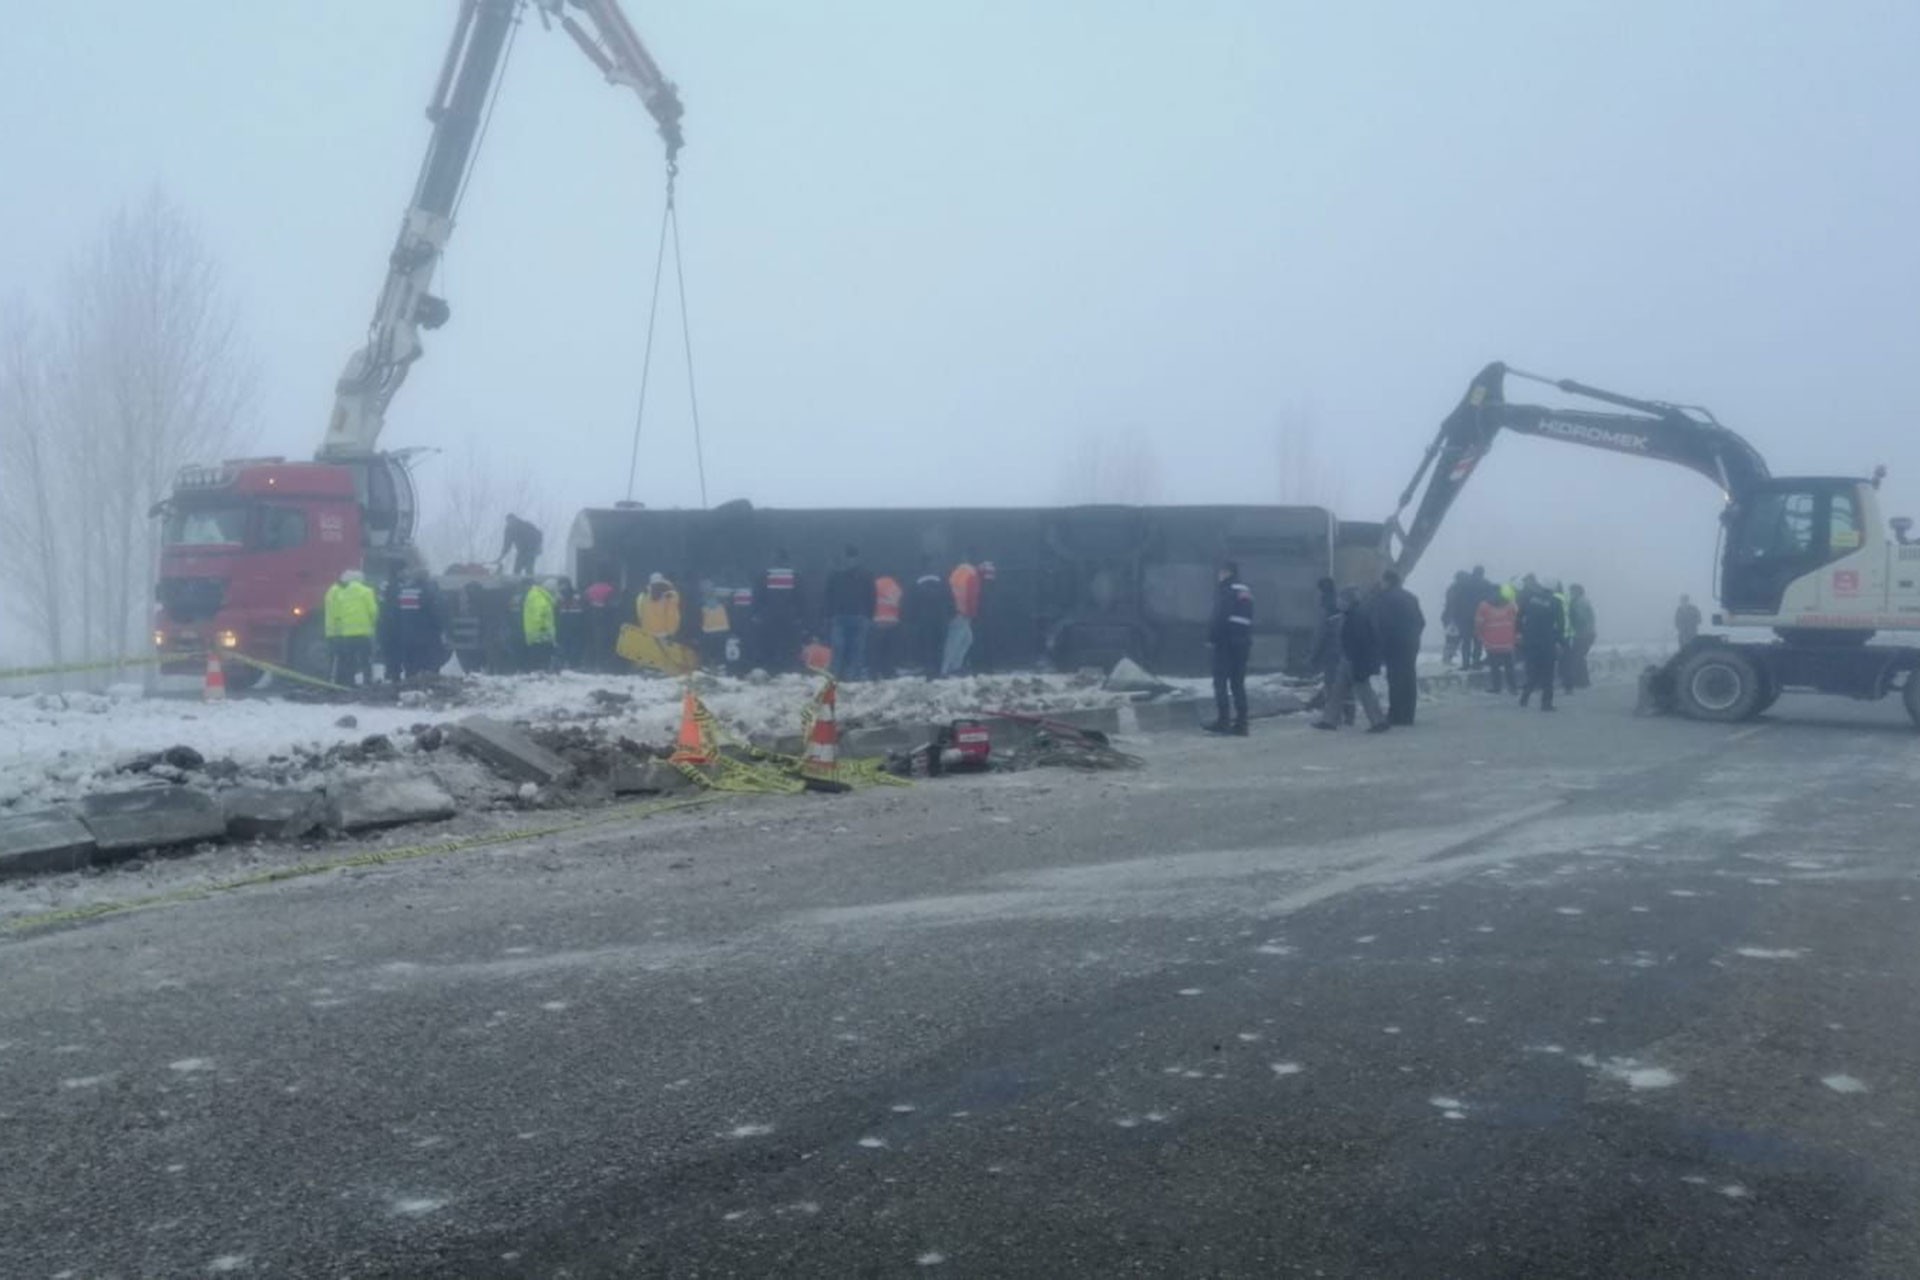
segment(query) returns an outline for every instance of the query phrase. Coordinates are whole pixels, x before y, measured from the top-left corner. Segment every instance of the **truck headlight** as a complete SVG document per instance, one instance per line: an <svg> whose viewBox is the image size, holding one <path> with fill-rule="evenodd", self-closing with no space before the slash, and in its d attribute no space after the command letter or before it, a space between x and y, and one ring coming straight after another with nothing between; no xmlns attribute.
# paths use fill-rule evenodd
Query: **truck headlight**
<svg viewBox="0 0 1920 1280"><path fill-rule="evenodd" d="M222 648L231 649L237 648L239 644L239 637L236 631L230 629L221 631L218 636L219 643Z"/></svg>

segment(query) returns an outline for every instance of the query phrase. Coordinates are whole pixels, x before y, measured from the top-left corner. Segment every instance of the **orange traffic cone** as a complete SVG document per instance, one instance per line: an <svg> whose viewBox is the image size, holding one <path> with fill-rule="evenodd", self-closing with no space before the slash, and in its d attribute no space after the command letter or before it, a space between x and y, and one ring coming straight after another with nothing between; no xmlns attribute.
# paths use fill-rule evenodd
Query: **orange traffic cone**
<svg viewBox="0 0 1920 1280"><path fill-rule="evenodd" d="M802 774L811 778L830 780L834 778L837 768L836 682L829 679L818 697L813 721L801 766Z"/></svg>
<svg viewBox="0 0 1920 1280"><path fill-rule="evenodd" d="M226 683L222 665L217 652L209 649L203 687L203 701L210 702L224 701L226 696Z"/></svg>
<svg viewBox="0 0 1920 1280"><path fill-rule="evenodd" d="M677 764L712 764L714 759L712 747L707 741L700 725L695 695L690 684L684 693L682 718L677 738L676 749L670 758L671 762Z"/></svg>

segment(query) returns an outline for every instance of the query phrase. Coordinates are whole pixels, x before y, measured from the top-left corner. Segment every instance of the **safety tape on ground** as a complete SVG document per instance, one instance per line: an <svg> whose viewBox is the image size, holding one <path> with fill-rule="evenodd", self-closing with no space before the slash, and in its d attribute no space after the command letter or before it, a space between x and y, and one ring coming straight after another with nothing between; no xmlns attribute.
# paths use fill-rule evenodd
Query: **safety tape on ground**
<svg viewBox="0 0 1920 1280"><path fill-rule="evenodd" d="M100 918L204 900L224 893L344 870L367 868L565 834L629 818L645 818L708 803L717 797L700 795L672 800L640 802L541 827L455 838L426 844L372 850L340 858L301 863L155 895L97 903L0 921L0 933L21 933Z"/></svg>
<svg viewBox="0 0 1920 1280"><path fill-rule="evenodd" d="M238 651L229 651L226 655L228 659L251 666L280 678L288 679L330 691L351 694L356 694L358 690L303 673Z"/></svg>
<svg viewBox="0 0 1920 1280"><path fill-rule="evenodd" d="M199 659L205 655L200 653L182 654L153 655L7 669L0 669L0 680L19 679L120 669L130 667L149 666L177 660Z"/></svg>

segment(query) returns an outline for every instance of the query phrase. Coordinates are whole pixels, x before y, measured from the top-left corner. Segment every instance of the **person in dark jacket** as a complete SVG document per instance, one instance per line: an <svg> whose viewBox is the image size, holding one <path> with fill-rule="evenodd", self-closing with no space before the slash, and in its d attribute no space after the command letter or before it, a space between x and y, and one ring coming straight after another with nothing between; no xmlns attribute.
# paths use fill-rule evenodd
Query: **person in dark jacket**
<svg viewBox="0 0 1920 1280"><path fill-rule="evenodd" d="M395 567L381 592L376 639L382 662L385 679L394 684L404 680L407 668L405 644L399 624L399 597L406 583L405 570Z"/></svg>
<svg viewBox="0 0 1920 1280"><path fill-rule="evenodd" d="M1414 723L1417 694L1417 660L1425 619L1418 599L1403 586L1400 573L1389 569L1382 576L1382 587L1372 604L1388 684L1388 721L1395 725L1410 726Z"/></svg>
<svg viewBox="0 0 1920 1280"><path fill-rule="evenodd" d="M1557 595L1534 581L1530 574L1521 593L1518 642L1525 669L1525 680L1520 699L1520 706L1528 706L1533 692L1540 692L1542 711L1553 711L1555 663L1566 638L1566 614Z"/></svg>
<svg viewBox="0 0 1920 1280"><path fill-rule="evenodd" d="M910 654L919 662L927 679L932 680L940 674L949 623L953 610L953 596L946 578L937 571L930 559L922 557L920 571L912 585L905 602L903 623L906 627Z"/></svg>
<svg viewBox="0 0 1920 1280"><path fill-rule="evenodd" d="M1350 696L1356 698L1369 720L1369 733L1382 733L1390 728L1371 685L1371 677L1380 670L1380 649L1373 618L1355 590L1350 588L1341 593L1339 614L1341 645L1340 665L1320 719L1314 722L1316 728L1331 730L1339 728L1342 707Z"/></svg>
<svg viewBox="0 0 1920 1280"><path fill-rule="evenodd" d="M754 592L754 634L758 651L758 660L770 673L778 674L796 669L802 639L798 580L787 551L782 547L776 551L773 564L762 573Z"/></svg>
<svg viewBox="0 0 1920 1280"><path fill-rule="evenodd" d="M1463 670L1470 666L1470 656L1466 646L1473 633L1472 620L1479 601L1473 599L1474 588L1467 570L1456 572L1446 592L1443 603L1442 624L1444 637L1443 664L1451 666L1456 655L1460 657Z"/></svg>
<svg viewBox="0 0 1920 1280"><path fill-rule="evenodd" d="M442 611L439 590L425 570L415 569L409 573L398 594L396 603L399 637L404 656L405 674L411 677L436 674L445 660Z"/></svg>
<svg viewBox="0 0 1920 1280"><path fill-rule="evenodd" d="M1252 642L1253 598L1250 589L1240 580L1238 564L1228 560L1219 567L1208 638L1212 651L1212 676L1217 715L1214 723L1205 727L1207 732L1245 736L1249 735L1246 675ZM1229 702L1233 717L1229 722Z"/></svg>
<svg viewBox="0 0 1920 1280"><path fill-rule="evenodd" d="M1474 626L1480 604L1487 603L1498 606L1503 600L1499 586L1487 578L1484 566L1476 565L1469 576L1468 597L1466 609L1467 626L1462 648L1465 669L1478 669L1487 665L1487 654Z"/></svg>
<svg viewBox="0 0 1920 1280"><path fill-rule="evenodd" d="M504 564L510 552L515 560L511 572L516 576L525 576L532 573L543 546L543 533L537 526L509 512L506 517L500 554L495 563L496 570Z"/></svg>
<svg viewBox="0 0 1920 1280"><path fill-rule="evenodd" d="M845 548L840 566L829 574L825 586L825 605L830 624L829 645L833 655L833 671L837 680L865 679L867 642L875 601L875 575L861 564L858 549L850 545Z"/></svg>
<svg viewBox="0 0 1920 1280"><path fill-rule="evenodd" d="M1335 582L1332 577L1321 577L1317 583L1321 619L1310 660L1311 667L1321 676L1321 686L1306 706L1309 711L1324 706L1337 678L1341 657L1341 632L1342 614ZM1353 723L1355 711L1350 701L1342 710L1346 723Z"/></svg>
<svg viewBox="0 0 1920 1280"><path fill-rule="evenodd" d="M583 669L587 635L587 622L585 601L568 577L560 577L555 594L557 648L560 664L564 669L575 670Z"/></svg>

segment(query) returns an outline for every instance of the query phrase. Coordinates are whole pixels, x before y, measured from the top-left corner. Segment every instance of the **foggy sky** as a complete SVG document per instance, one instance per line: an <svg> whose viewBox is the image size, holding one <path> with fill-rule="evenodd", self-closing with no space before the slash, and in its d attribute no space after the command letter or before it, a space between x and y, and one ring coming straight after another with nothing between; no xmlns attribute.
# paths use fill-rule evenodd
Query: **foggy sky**
<svg viewBox="0 0 1920 1280"><path fill-rule="evenodd" d="M1438 422L1489 358L1634 394L1708 404L1784 473L1891 470L1889 510L1920 512L1920 448L1908 375L1920 353L1919 6L1906 3L1365 4L1004 2L966 4L627 2L632 20L688 103L681 203L711 495L774 505L1018 504L1061 501L1089 434L1138 431L1156 441L1162 501L1268 502L1280 495L1278 419L1310 417L1331 503L1347 518L1383 518ZM44 296L108 210L157 181L197 219L235 288L262 364L261 445L299 457L318 445L340 364L360 341L429 130L421 114L452 22L453 0L330 0L326 5L118 2L14 7L0 54L7 201L0 205L0 291ZM661 146L636 98L602 82L562 35L527 24L438 285L454 310L393 407L384 445L456 448L477 437L566 511L622 496L662 185ZM1678 591L1710 594L1717 493L1683 470L1554 443L1506 439L1477 475L1414 583L1431 598L1457 565L1585 580L1613 636L1657 632ZM639 498L658 506L698 501L676 330L657 365Z"/></svg>

